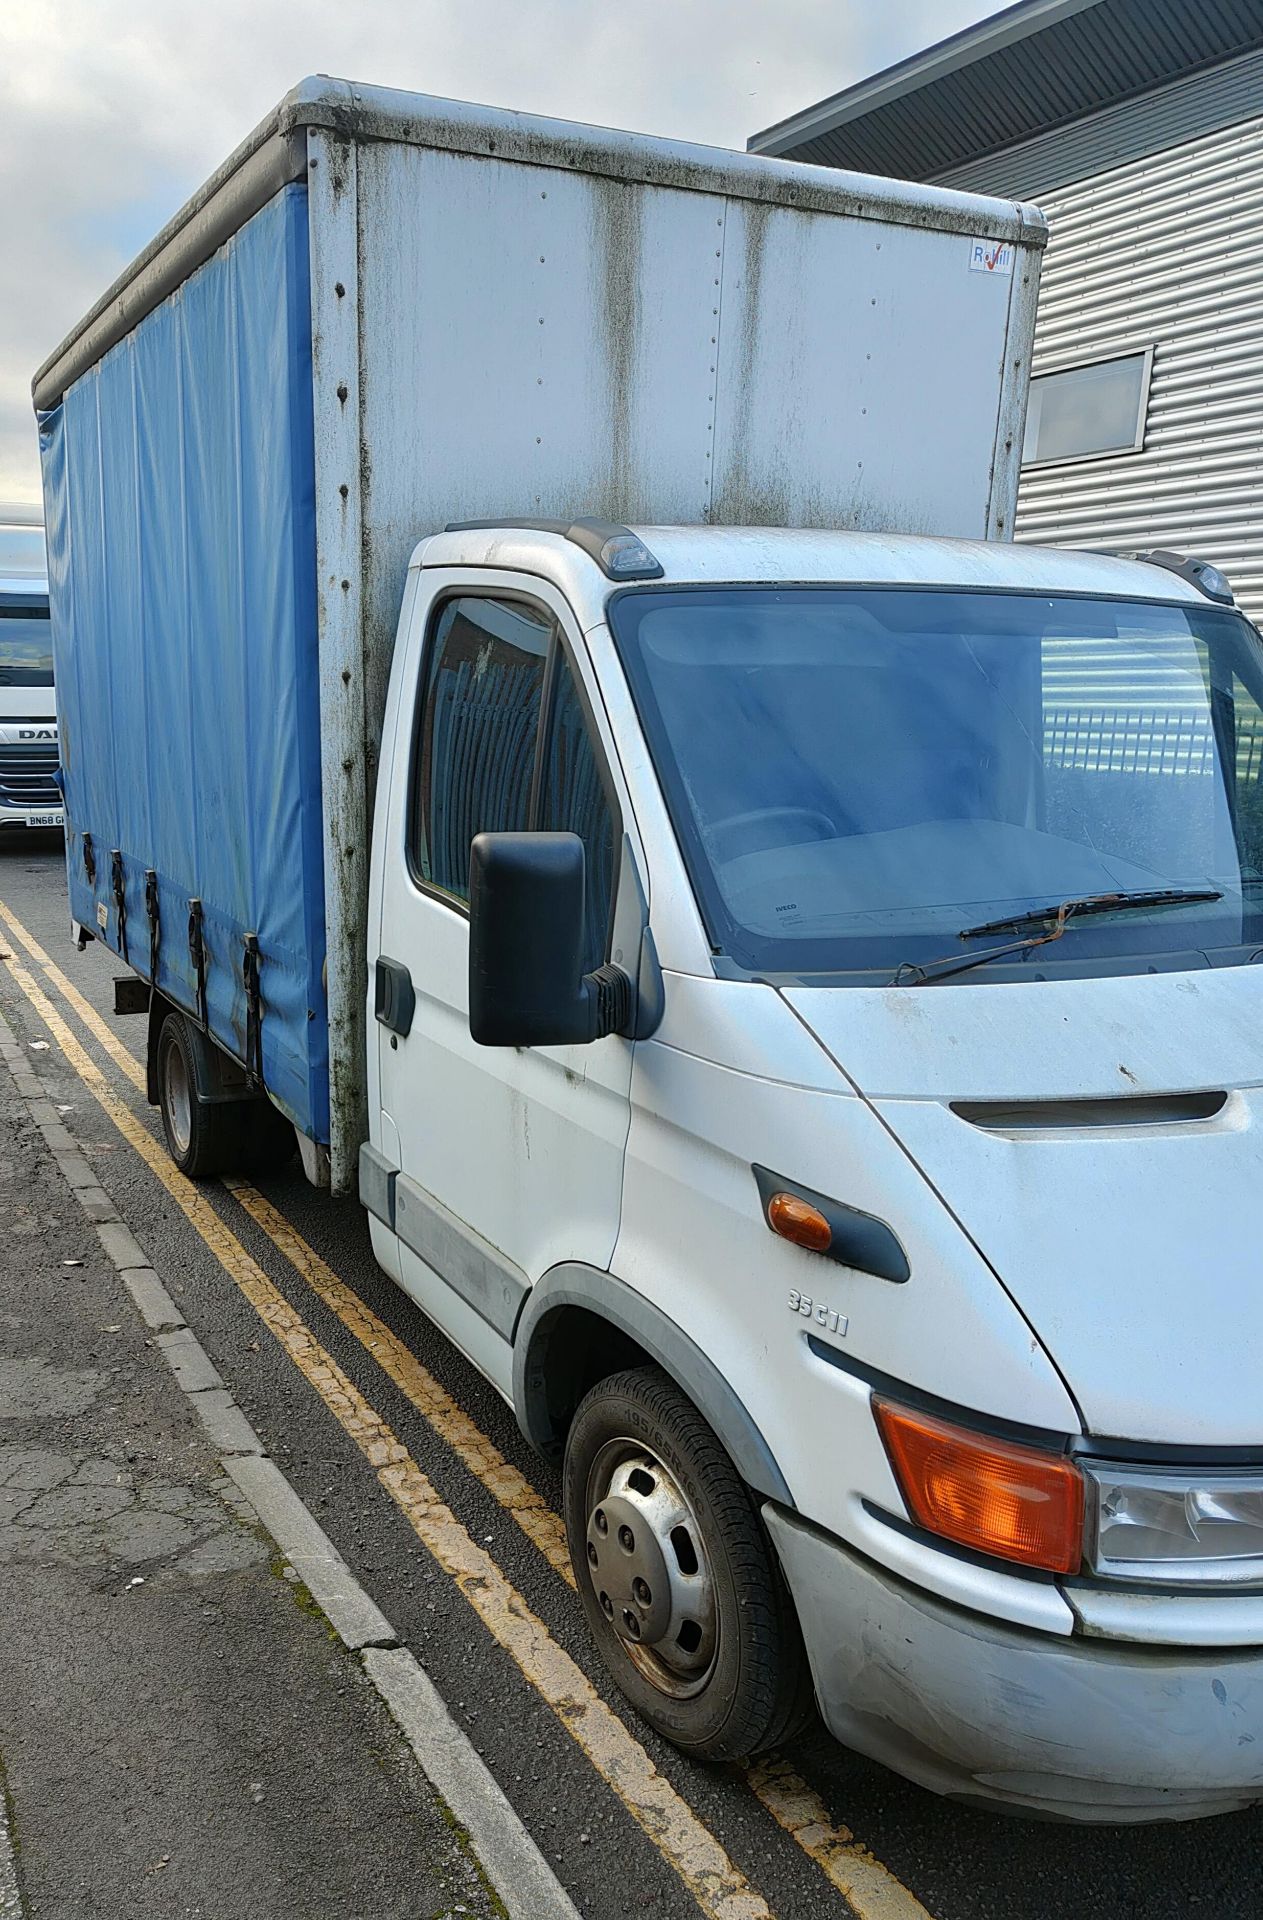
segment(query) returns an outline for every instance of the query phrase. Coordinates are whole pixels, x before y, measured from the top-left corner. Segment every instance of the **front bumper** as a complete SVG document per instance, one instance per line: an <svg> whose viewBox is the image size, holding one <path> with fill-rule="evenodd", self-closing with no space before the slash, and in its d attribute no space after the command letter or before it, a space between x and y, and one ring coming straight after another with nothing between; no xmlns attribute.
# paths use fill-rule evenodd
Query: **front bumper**
<svg viewBox="0 0 1263 1920"><path fill-rule="evenodd" d="M42 828L54 828L64 830L65 819L63 807L59 798L55 805L51 804L46 807L12 808L0 805L0 829L27 830Z"/></svg>
<svg viewBox="0 0 1263 1920"><path fill-rule="evenodd" d="M979 1804L1087 1822L1132 1822L1193 1818L1236 1810L1263 1800L1263 1650L1145 1648L1030 1632L955 1608L890 1576L834 1539L769 1504L763 1511L798 1610L822 1716L837 1739L933 1791Z"/></svg>

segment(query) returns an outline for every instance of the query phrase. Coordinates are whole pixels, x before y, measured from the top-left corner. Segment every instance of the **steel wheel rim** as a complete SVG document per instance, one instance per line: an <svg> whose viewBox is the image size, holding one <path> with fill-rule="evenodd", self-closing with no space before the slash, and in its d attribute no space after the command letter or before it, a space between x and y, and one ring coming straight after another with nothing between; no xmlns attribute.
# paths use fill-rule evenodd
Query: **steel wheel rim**
<svg viewBox="0 0 1263 1920"><path fill-rule="evenodd" d="M720 1630L714 1578L701 1526L678 1482L658 1457L630 1437L619 1437L603 1445L589 1472L585 1496L585 1571L600 1610L636 1670L656 1689L674 1700L697 1696L709 1682L718 1657Z"/></svg>
<svg viewBox="0 0 1263 1920"><path fill-rule="evenodd" d="M164 1113L176 1153L182 1157L188 1153L191 1142L192 1120L192 1098L187 1071L182 1051L177 1042L173 1039L168 1041L163 1058L163 1101Z"/></svg>

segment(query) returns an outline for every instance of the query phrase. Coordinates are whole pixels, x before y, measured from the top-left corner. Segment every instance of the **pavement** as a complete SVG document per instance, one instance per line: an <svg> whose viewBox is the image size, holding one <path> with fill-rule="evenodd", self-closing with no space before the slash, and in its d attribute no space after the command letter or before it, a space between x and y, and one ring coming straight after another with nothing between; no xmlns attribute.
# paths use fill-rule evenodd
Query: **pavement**
<svg viewBox="0 0 1263 1920"><path fill-rule="evenodd" d="M360 1916L541 1911L522 1874L590 1920L707 1914L721 1920L1063 1920L1263 1917L1263 1812L1158 1828L1083 1829L982 1815L930 1796L815 1733L760 1767L703 1768L656 1740L609 1685L588 1641L561 1553L556 1476L527 1449L505 1404L374 1264L360 1210L309 1190L296 1170L255 1186L184 1183L166 1161L137 1080L145 1023L111 1016L114 956L69 948L60 846L35 836L0 846L0 1005L44 1131L0 1062L0 1700L0 1748L25 1914L47 1920L83 1915ZM264 1461L385 1631L349 1646L294 1564L303 1547L279 1509L266 1525L240 1481ZM222 1386L185 1391L137 1301L147 1271ZM118 1272L66 1180L55 1150L79 1156L145 1266ZM261 1451L233 1454L212 1440L195 1400L221 1391ZM1 1831L0 1917L10 1920ZM438 1780L474 1809L458 1819Z"/></svg>
<svg viewBox="0 0 1263 1920"><path fill-rule="evenodd" d="M0 1738L23 1901L29 1916L373 1916L377 1920L502 1911L360 1664L341 1643L229 1474L37 1128L6 1064L0 1064L0 1565L4 1570L4 1653L0 1663Z"/></svg>

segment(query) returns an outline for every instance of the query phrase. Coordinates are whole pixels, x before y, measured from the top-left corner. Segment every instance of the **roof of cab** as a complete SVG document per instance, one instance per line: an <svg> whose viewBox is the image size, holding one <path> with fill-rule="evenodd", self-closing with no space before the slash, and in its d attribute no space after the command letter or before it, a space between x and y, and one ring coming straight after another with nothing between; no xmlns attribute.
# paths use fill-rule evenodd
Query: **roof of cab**
<svg viewBox="0 0 1263 1920"><path fill-rule="evenodd" d="M631 528L663 567L663 578L653 585L790 582L925 586L1112 596L1210 606L1205 596L1188 581L1164 567L1085 551L923 536L834 531L637 525ZM564 591L585 627L602 622L606 600L621 584L607 578L590 555L559 533L500 527L436 534L418 544L411 564L424 567L475 566L544 576Z"/></svg>

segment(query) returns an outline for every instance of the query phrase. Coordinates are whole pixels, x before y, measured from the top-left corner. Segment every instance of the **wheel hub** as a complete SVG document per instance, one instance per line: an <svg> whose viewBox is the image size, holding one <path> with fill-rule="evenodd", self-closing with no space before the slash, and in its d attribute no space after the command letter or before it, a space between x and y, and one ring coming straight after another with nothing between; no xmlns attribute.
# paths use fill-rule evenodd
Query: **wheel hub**
<svg viewBox="0 0 1263 1920"><path fill-rule="evenodd" d="M591 1479L585 1544L588 1574L602 1611L638 1668L664 1692L679 1695L699 1690L714 1663L717 1633L713 1582L698 1522L682 1490L658 1460L626 1441L606 1447L596 1461Z"/></svg>
<svg viewBox="0 0 1263 1920"><path fill-rule="evenodd" d="M192 1096L180 1047L173 1041L166 1046L163 1064L163 1089L165 1110L177 1152L182 1154L188 1152L192 1131Z"/></svg>

